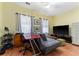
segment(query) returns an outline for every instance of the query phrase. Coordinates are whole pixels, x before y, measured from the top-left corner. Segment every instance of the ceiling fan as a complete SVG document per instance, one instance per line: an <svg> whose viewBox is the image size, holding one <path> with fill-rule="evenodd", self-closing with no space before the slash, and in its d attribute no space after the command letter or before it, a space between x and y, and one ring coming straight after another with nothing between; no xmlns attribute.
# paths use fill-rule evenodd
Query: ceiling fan
<svg viewBox="0 0 79 59"><path fill-rule="evenodd" d="M25 2L26 5L30 5L30 2Z"/></svg>

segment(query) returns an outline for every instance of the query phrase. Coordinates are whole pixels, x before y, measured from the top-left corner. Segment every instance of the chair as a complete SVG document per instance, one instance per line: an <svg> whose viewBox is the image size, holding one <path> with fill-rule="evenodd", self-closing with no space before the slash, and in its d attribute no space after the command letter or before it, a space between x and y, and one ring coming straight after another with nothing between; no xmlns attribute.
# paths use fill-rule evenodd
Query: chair
<svg viewBox="0 0 79 59"><path fill-rule="evenodd" d="M22 34L20 33L16 33L14 36L14 47L19 47L23 46L22 37L21 38Z"/></svg>
<svg viewBox="0 0 79 59"><path fill-rule="evenodd" d="M60 41L55 40L55 39L48 38L44 35L46 34L41 34L40 33L41 39L40 38L37 42L40 48L40 49L44 55L45 55L54 50L58 47L60 46Z"/></svg>
<svg viewBox="0 0 79 59"><path fill-rule="evenodd" d="M23 44L23 49L22 49L18 52L23 52L23 54L24 56L27 51L32 51L30 47L29 41L24 38L23 34L20 34L20 37Z"/></svg>
<svg viewBox="0 0 79 59"><path fill-rule="evenodd" d="M22 41L24 44L24 49L20 50L21 51L19 52L24 51L23 55L25 55L25 51L26 52L28 51L33 52L33 55L40 55L41 53L41 52L36 42L34 41L40 38L40 36L35 34L33 34L32 33L31 38L25 35L26 36L22 35L22 37L21 35Z"/></svg>

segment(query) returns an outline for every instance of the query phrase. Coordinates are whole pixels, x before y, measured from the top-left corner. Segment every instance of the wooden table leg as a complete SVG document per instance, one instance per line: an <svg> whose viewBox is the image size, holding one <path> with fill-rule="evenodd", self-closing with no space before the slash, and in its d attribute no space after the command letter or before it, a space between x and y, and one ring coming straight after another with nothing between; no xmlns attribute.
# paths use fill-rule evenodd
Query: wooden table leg
<svg viewBox="0 0 79 59"><path fill-rule="evenodd" d="M34 42L36 46L39 51L39 52L40 53L36 54L37 55L41 54L41 52L36 42L35 41L34 39L33 42Z"/></svg>
<svg viewBox="0 0 79 59"><path fill-rule="evenodd" d="M34 55L36 54L32 43L31 39L29 39L30 44L32 48Z"/></svg>
<svg viewBox="0 0 79 59"><path fill-rule="evenodd" d="M41 52L36 42L34 41L36 40L32 40L31 39L29 41L33 51L33 55L35 56L41 54ZM36 54L34 47L32 43L32 41L33 41L35 45L39 51L40 52Z"/></svg>

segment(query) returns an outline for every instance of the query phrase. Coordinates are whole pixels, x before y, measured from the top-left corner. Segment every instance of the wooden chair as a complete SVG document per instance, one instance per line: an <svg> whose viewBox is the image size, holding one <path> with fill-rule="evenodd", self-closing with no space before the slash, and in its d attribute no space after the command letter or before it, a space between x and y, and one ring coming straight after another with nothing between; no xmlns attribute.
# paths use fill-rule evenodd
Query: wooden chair
<svg viewBox="0 0 79 59"><path fill-rule="evenodd" d="M28 41L26 40L25 39L23 35L24 34L18 33L16 33L14 37L14 46L17 47L24 47L18 52L23 52L23 54L24 56L27 51L31 51L30 45Z"/></svg>
<svg viewBox="0 0 79 59"><path fill-rule="evenodd" d="M17 33L14 35L14 47L19 47L23 46L22 39L21 35L23 34Z"/></svg>

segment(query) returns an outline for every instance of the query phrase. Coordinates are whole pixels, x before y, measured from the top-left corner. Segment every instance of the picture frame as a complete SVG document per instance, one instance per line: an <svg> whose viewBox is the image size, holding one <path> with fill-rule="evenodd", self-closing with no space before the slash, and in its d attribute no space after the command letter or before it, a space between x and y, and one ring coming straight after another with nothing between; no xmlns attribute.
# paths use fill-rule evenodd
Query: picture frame
<svg viewBox="0 0 79 59"><path fill-rule="evenodd" d="M34 33L40 32L40 26L34 26Z"/></svg>
<svg viewBox="0 0 79 59"><path fill-rule="evenodd" d="M40 19L34 19L34 25L40 25Z"/></svg>

